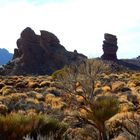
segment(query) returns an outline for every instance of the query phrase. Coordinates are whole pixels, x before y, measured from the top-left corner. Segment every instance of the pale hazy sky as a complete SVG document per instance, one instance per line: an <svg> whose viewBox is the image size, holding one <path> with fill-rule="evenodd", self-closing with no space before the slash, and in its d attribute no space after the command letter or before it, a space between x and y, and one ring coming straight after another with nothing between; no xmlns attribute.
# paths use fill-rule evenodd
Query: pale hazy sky
<svg viewBox="0 0 140 140"><path fill-rule="evenodd" d="M61 43L67 50L72 51L76 48L78 52L83 53L89 57L100 57L102 54L102 42L104 38L104 33L109 33L117 35L119 48L118 53L118 58L130 58L137 57L140 53L140 0L0 0L0 48L5 48L12 52L16 47L16 41L19 37L22 30L28 26L32 28L39 35L39 30L46 30L51 32L55 34L59 39Z"/></svg>

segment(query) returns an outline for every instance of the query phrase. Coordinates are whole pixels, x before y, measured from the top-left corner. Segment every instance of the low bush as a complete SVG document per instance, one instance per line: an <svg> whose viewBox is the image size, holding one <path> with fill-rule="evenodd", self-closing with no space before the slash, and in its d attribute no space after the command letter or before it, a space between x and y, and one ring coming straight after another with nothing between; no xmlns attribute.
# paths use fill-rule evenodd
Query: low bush
<svg viewBox="0 0 140 140"><path fill-rule="evenodd" d="M49 118L45 115L25 115L13 113L6 116L0 116L0 139L3 140L23 140L23 137L26 137L27 135L31 138L32 138L36 139L38 134L45 136L49 137L49 136L53 135L55 140L61 140L62 137L67 128L67 125L64 123L62 123L55 119L51 118L51 119Z"/></svg>

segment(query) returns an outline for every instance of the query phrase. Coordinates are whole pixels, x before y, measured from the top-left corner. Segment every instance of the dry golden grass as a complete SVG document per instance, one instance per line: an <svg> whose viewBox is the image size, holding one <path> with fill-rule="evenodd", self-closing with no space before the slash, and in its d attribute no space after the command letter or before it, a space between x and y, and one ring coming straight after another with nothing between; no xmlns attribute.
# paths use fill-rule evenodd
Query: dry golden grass
<svg viewBox="0 0 140 140"><path fill-rule="evenodd" d="M81 126L75 126L76 116L79 116L85 118L89 116L89 112L86 111L83 106L89 108L89 104L85 104L85 100L83 97L85 91L79 82L75 82L76 91L69 92L57 87L57 82L52 77L44 76L25 76L27 77L19 76L12 76L8 77L0 77L0 112L1 114L9 116L9 113L18 113L19 115L34 116L41 114L47 114L57 117L61 120L68 122L70 124L69 128L76 127L69 133L73 133L73 139L78 140L75 138L81 138L80 140L88 139L88 136L84 136L85 132L90 136L90 131L86 129L87 124L83 121ZM104 96L116 98L119 102L119 113L108 120L106 120L108 124L110 121L110 126L111 128L111 123L115 123L115 121L119 121L126 120L129 116L129 119L133 119L132 113L135 113L135 119L139 121L140 107L140 72L126 72L124 73L103 73L99 75L92 86L95 100ZM22 124L19 128L19 133L25 133L25 131L30 129L31 125L24 126L24 128ZM100 123L103 117L104 120L103 114L101 107L97 110L96 115L101 114ZM84 86L89 86L89 82L85 80ZM16 133L12 133L12 138L16 137ZM110 106L104 112L110 111ZM117 139L121 139L121 136L116 138ZM89 119L93 120L93 117ZM80 137L80 133L83 134ZM134 131L136 128L134 126ZM131 128L131 125L128 126ZM118 135L120 134L118 131Z"/></svg>
<svg viewBox="0 0 140 140"><path fill-rule="evenodd" d="M80 115L81 116L85 118L90 114L87 112L88 111L83 108L82 107L79 111Z"/></svg>
<svg viewBox="0 0 140 140"><path fill-rule="evenodd" d="M111 90L111 88L110 87L106 85L107 86L103 86L102 89L104 92L112 91Z"/></svg>
<svg viewBox="0 0 140 140"><path fill-rule="evenodd" d="M118 82L114 82L112 85L112 90L113 92L117 92L122 89L125 85L125 83L120 81L116 81Z"/></svg>
<svg viewBox="0 0 140 140"><path fill-rule="evenodd" d="M101 85L101 81L97 81L95 85L95 88L99 88L103 85Z"/></svg>
<svg viewBox="0 0 140 140"><path fill-rule="evenodd" d="M45 86L49 87L50 86L52 82L50 81L43 81L38 85L41 87L45 87Z"/></svg>
<svg viewBox="0 0 140 140"><path fill-rule="evenodd" d="M31 98L27 98L26 101L28 103L35 104L39 104L39 101L36 99Z"/></svg>
<svg viewBox="0 0 140 140"><path fill-rule="evenodd" d="M51 105L52 108L55 109L59 109L63 107L64 106L64 102L60 99L62 98L56 97L55 96L51 94L47 94L45 97L45 101L48 106L48 104Z"/></svg>
<svg viewBox="0 0 140 140"><path fill-rule="evenodd" d="M81 103L85 100L84 99L83 96L79 95L76 95L76 100Z"/></svg>
<svg viewBox="0 0 140 140"><path fill-rule="evenodd" d="M28 83L28 87L31 88L35 88L39 87L39 84L37 82L29 81Z"/></svg>

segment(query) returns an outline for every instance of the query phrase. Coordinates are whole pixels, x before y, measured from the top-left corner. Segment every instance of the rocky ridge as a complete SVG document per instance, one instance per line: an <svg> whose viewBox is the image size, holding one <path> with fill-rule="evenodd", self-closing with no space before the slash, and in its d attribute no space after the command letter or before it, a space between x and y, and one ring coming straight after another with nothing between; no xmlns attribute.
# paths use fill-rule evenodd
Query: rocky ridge
<svg viewBox="0 0 140 140"><path fill-rule="evenodd" d="M66 65L68 65L74 63L81 63L81 61L85 60L87 57L81 54L77 53L77 51L71 52L68 51L61 45L59 40L54 34L47 31L42 30L40 31L41 35L36 35L34 31L31 28L27 27L27 28L23 30L21 34L19 39L17 41L17 47L19 47L14 50L14 53L12 61L7 64L1 72L2 75L18 75L37 74L50 74L54 72L56 70L60 69Z"/></svg>

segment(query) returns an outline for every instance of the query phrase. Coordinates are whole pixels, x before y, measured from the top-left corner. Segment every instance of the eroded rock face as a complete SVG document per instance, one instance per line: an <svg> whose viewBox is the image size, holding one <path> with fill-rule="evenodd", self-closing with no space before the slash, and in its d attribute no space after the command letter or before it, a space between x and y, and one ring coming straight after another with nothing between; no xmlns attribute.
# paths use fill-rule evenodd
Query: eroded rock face
<svg viewBox="0 0 140 140"><path fill-rule="evenodd" d="M116 55L118 48L117 44L117 40L116 36L111 34L106 33L104 34L104 38L105 40L103 42L103 51L104 53L101 57L102 59L107 60L117 60L117 53Z"/></svg>
<svg viewBox="0 0 140 140"><path fill-rule="evenodd" d="M42 30L40 31L41 35L36 35L34 31L31 28L27 27L27 28L23 30L21 34L19 39L17 41L17 46L18 48L14 50L14 54L13 59L10 63L5 66L5 73L8 74L14 75L31 74L50 74L54 72L56 70L60 69L65 66L63 65L68 65L72 63L79 63L87 58L86 56L73 52L68 52L60 43L59 39L53 34L47 31Z"/></svg>

